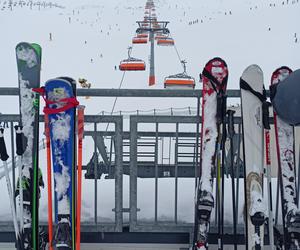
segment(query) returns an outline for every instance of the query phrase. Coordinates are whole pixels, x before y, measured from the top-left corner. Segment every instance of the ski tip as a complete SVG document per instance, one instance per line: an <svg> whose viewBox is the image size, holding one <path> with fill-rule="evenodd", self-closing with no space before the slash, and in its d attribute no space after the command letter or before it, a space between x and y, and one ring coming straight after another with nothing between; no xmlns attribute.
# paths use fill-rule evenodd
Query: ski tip
<svg viewBox="0 0 300 250"><path fill-rule="evenodd" d="M246 72L246 74L249 73L263 74L263 72L260 66L256 64L253 64L249 65L243 72L243 76Z"/></svg>

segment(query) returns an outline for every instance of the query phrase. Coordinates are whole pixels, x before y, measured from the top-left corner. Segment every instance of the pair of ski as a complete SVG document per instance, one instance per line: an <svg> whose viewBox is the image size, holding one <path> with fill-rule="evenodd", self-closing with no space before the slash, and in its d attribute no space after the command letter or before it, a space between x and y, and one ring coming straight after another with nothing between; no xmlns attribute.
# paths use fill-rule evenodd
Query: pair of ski
<svg viewBox="0 0 300 250"><path fill-rule="evenodd" d="M75 127L75 108L78 103L75 98L76 92L76 83L73 79L67 78L59 78L47 82L45 87L46 113L45 122L46 120L47 150L48 182L48 197L49 209L48 213L49 223L48 231L49 239L49 248L68 249L80 249L80 223L81 201L81 179L83 123L83 107L79 108L78 115L78 179L77 202L76 198ZM38 144L39 140L39 94L41 94L40 83L41 55L41 48L39 45L22 42L16 46L16 52L20 93L19 97L20 105L20 122L17 134L17 147L20 145L17 153L21 160L21 173L19 179L20 186L19 191L21 211L20 215L22 228L20 232L20 237L23 241L19 249L30 250L44 249L40 246L39 234L38 205L39 189ZM53 165L55 192L55 210L56 232L54 236L52 230L52 214L51 163L50 140L53 152ZM28 188L24 189L24 184L28 184ZM77 222L77 229L75 232L76 224Z"/></svg>
<svg viewBox="0 0 300 250"><path fill-rule="evenodd" d="M245 167L245 175L246 205L247 219L246 223L247 231L246 236L247 249L263 249L264 242L264 224L265 218L269 216L269 234L270 244L274 249L273 223L271 186L270 169L271 165L270 156L270 152L269 115L268 110L270 105L267 101L263 83L263 71L256 65L250 65L244 72L240 80L242 107L244 159ZM297 204L296 177L294 146L294 127L286 123L273 110L277 159L278 163L278 180L280 187L282 207L282 213L284 232L283 249L296 250L300 250L300 211ZM281 81L288 77L292 70L285 66L283 66L274 71L271 78L270 90ZM267 209L263 201L263 188L264 144L265 146L268 186L269 206L269 215L266 214Z"/></svg>
<svg viewBox="0 0 300 250"><path fill-rule="evenodd" d="M47 155L48 210L49 250L55 249L66 250L75 249L80 250L80 231L81 209L81 194L82 172L82 146L84 118L84 106L80 106L76 98L76 81L67 77L62 77L50 80L46 82L45 87L34 90L38 92L44 97L46 105L44 109L45 117L45 128ZM52 190L51 147L52 149L52 157L55 188L55 205L54 203L56 229L53 235L52 200ZM76 118L76 106L78 106L78 121L77 125L78 133L78 174L76 171Z"/></svg>

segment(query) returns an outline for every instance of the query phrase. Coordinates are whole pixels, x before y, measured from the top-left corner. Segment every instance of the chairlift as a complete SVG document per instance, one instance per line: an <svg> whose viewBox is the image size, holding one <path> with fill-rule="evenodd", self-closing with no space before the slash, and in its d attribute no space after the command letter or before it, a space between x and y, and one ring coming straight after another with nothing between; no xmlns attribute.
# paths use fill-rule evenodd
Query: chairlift
<svg viewBox="0 0 300 250"><path fill-rule="evenodd" d="M144 71L146 68L145 62L143 60L134 58L130 56L132 48L133 47L129 47L128 50L128 58L121 61L119 66L119 70L124 71Z"/></svg>
<svg viewBox="0 0 300 250"><path fill-rule="evenodd" d="M145 28L145 27L149 27L149 23L145 22L144 22L140 25Z"/></svg>
<svg viewBox="0 0 300 250"><path fill-rule="evenodd" d="M195 79L187 74L186 71L186 61L181 61L182 64L185 72L174 75L171 75L165 78L164 83L164 88L169 89L194 89L195 87Z"/></svg>
<svg viewBox="0 0 300 250"><path fill-rule="evenodd" d="M166 36L161 34L158 34L155 36L155 40L163 39L167 37Z"/></svg>
<svg viewBox="0 0 300 250"><path fill-rule="evenodd" d="M157 45L162 46L173 46L174 44L174 39L173 39L169 37L165 37L163 38L157 39Z"/></svg>
<svg viewBox="0 0 300 250"><path fill-rule="evenodd" d="M139 35L138 33L136 37L139 38L148 38L148 34L146 33L140 33Z"/></svg>
<svg viewBox="0 0 300 250"><path fill-rule="evenodd" d="M132 39L132 43L135 44L147 44L148 40L147 38L135 37Z"/></svg>

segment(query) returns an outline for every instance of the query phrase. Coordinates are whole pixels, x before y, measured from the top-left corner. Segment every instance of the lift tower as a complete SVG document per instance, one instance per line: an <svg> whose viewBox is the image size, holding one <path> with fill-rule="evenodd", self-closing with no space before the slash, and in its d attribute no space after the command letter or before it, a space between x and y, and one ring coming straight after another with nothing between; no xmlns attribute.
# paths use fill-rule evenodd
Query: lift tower
<svg viewBox="0 0 300 250"><path fill-rule="evenodd" d="M137 23L139 27L136 31L137 35L138 34L149 32L149 41L151 42L150 51L150 62L149 81L149 86L151 86L155 84L155 77L154 56L154 35L157 33L169 34L170 32L167 26L169 22L167 21L157 21L156 17L148 17L146 20L142 21L137 21Z"/></svg>

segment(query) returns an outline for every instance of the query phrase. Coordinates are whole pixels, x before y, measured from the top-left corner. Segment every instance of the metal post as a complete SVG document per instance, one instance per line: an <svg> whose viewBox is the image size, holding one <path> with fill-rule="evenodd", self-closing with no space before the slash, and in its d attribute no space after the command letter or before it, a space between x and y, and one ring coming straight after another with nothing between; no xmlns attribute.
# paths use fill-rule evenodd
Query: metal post
<svg viewBox="0 0 300 250"><path fill-rule="evenodd" d="M15 157L14 140L14 128L13 123L11 120L10 125L11 138L11 142L12 160L11 158L12 166L12 176L13 194L15 194L15 186L16 182L15 177ZM14 199L14 206L16 209L16 199Z"/></svg>
<svg viewBox="0 0 300 250"><path fill-rule="evenodd" d="M115 170L115 216L116 230L120 232L122 231L123 219L123 210L122 212L123 206L123 138L122 140L123 123L122 118L116 123L115 124L116 141L115 148L116 151L115 158L116 165Z"/></svg>
<svg viewBox="0 0 300 250"><path fill-rule="evenodd" d="M137 122L135 118L131 116L130 121L130 215L129 217L130 229L134 229L137 223Z"/></svg>
<svg viewBox="0 0 300 250"><path fill-rule="evenodd" d="M168 157L168 163L170 166L171 162L171 155L170 157L171 153L171 148L172 144L171 146L172 142L172 137L169 137L169 150L168 154L169 152Z"/></svg>
<svg viewBox="0 0 300 250"><path fill-rule="evenodd" d="M201 168L197 165L199 165L199 135L200 131L199 127L200 119L200 97L197 97L197 119L198 117L196 124L196 156L195 163L195 189L197 186L198 180L198 176L200 179L201 173Z"/></svg>
<svg viewBox="0 0 300 250"><path fill-rule="evenodd" d="M97 226L97 180L98 176L97 171L97 148L96 144L97 136L97 123L94 123L94 153L96 157L94 159L94 200L94 221Z"/></svg>
<svg viewBox="0 0 300 250"><path fill-rule="evenodd" d="M148 32L150 33L149 35L149 39L151 43L150 52L150 68L149 73L150 71L149 80L149 86L151 86L155 84L155 76L154 59L154 32L152 31Z"/></svg>
<svg viewBox="0 0 300 250"><path fill-rule="evenodd" d="M155 163L155 223L157 223L158 219L158 124L156 121L156 127L155 144L155 160L154 165Z"/></svg>
<svg viewBox="0 0 300 250"><path fill-rule="evenodd" d="M175 210L174 219L176 224L177 224L178 214L178 135L179 125L177 121L176 124L176 134L175 151Z"/></svg>

